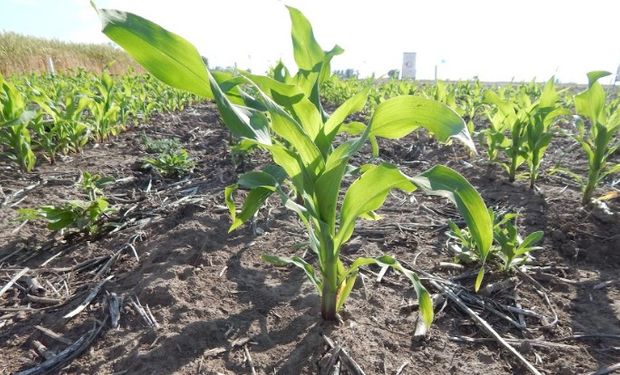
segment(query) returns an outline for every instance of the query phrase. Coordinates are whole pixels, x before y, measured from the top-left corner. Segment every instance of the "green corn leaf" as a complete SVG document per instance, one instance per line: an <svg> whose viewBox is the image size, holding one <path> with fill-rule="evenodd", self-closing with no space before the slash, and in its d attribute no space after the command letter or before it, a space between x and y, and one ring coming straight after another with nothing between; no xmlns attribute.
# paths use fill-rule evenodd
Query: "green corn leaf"
<svg viewBox="0 0 620 375"><path fill-rule="evenodd" d="M338 127L338 133L346 133L353 136L358 135L364 132L364 131L367 127L364 123L356 121L355 121L350 122L341 124L342 125Z"/></svg>
<svg viewBox="0 0 620 375"><path fill-rule="evenodd" d="M316 189L315 193L317 197L319 212L323 221L327 223L331 228L330 232L334 232L334 227L336 219L336 207L342 180L347 170L349 158L361 148L368 134L368 129L366 129L362 136L356 140L350 140L337 147L328 157L325 168L316 182Z"/></svg>
<svg viewBox="0 0 620 375"><path fill-rule="evenodd" d="M295 61L300 69L312 71L316 64L323 62L325 54L324 52L316 40L310 23L306 17L298 9L288 6L287 5L292 24L292 37L294 57Z"/></svg>
<svg viewBox="0 0 620 375"><path fill-rule="evenodd" d="M430 99L407 95L403 95L386 100L377 107L370 122L371 135L391 139L397 139L405 136L420 127L425 128L441 141L446 143L451 137L458 140L475 152L475 146L468 132L466 124L462 118L448 106Z"/></svg>
<svg viewBox="0 0 620 375"><path fill-rule="evenodd" d="M223 120L229 130L237 136L247 138L260 144L267 145L271 145L271 139L269 131L269 121L265 115L260 111L250 108L231 103L229 99L224 93L214 78L207 71L213 95Z"/></svg>
<svg viewBox="0 0 620 375"><path fill-rule="evenodd" d="M262 258L265 261L273 265L282 267L290 264L302 269L305 273L308 278L315 287L320 296L322 292L322 282L311 265L301 258L297 256L290 258L276 256L270 255L263 255Z"/></svg>
<svg viewBox="0 0 620 375"><path fill-rule="evenodd" d="M22 208L17 210L18 214L18 217L20 221L32 221L37 219L40 217L40 213L38 209L34 208Z"/></svg>
<svg viewBox="0 0 620 375"><path fill-rule="evenodd" d="M277 183L274 178L270 175L263 172L255 171L253 172L248 172L244 174L239 178L238 183L240 186L249 189L253 189L262 188L267 189L271 191L275 191L277 187Z"/></svg>
<svg viewBox="0 0 620 375"><path fill-rule="evenodd" d="M311 101L318 111L323 119L327 117L322 107L319 94L320 86L331 74L331 59L335 56L340 54L344 51L338 46L334 46L331 51L324 52L316 40L310 23L304 15L298 10L290 6L288 7L292 25L291 37L292 35L294 58L300 70L291 81L293 81L301 88L307 98Z"/></svg>
<svg viewBox="0 0 620 375"><path fill-rule="evenodd" d="M316 142L321 151L324 155L328 153L334 138L340 131L344 120L350 115L363 109L367 100L368 94L368 89L366 89L346 101L339 107L333 113L326 121L321 132L317 137ZM352 125L348 127L349 133L353 135L357 135L365 130L366 126L361 123L356 123L356 133L353 132Z"/></svg>
<svg viewBox="0 0 620 375"><path fill-rule="evenodd" d="M264 92L270 96L279 104L285 106L288 104L296 103L303 97L303 93L297 86L285 83L266 76L256 75L244 71L242 74L253 82ZM285 102L281 103L274 96L274 94L279 94L289 99Z"/></svg>
<svg viewBox="0 0 620 375"><path fill-rule="evenodd" d="M537 231L529 234L523 241L520 245L520 247L522 247L526 248L531 247L537 243L542 239L544 235L544 231Z"/></svg>
<svg viewBox="0 0 620 375"><path fill-rule="evenodd" d="M366 257L359 257L352 263L344 277L348 279L354 275L356 275L360 267L374 264L383 267L390 267L396 271L401 273L409 279L416 292L418 299L420 312L426 326L429 327L432 323L434 315L432 300L429 293L420 281L417 275L412 271L404 267L394 258L388 255L385 255L374 258Z"/></svg>
<svg viewBox="0 0 620 375"><path fill-rule="evenodd" d="M374 135L370 135L369 137L369 141L371 146L371 153L373 157L378 157L379 155L379 147L378 142L375 136Z"/></svg>
<svg viewBox="0 0 620 375"><path fill-rule="evenodd" d="M357 279L358 273L354 272L347 277L343 282L339 290L336 306L337 311L341 309L346 301L352 290L354 286Z"/></svg>
<svg viewBox="0 0 620 375"><path fill-rule="evenodd" d="M589 87L592 87L594 84L596 82L601 78L611 75L613 73L606 71L592 71L588 73L587 74Z"/></svg>
<svg viewBox="0 0 620 375"><path fill-rule="evenodd" d="M368 97L369 89L365 89L347 100L335 110L326 122L324 128L324 134L326 135L335 134L338 130L338 126L342 124L345 119L352 114L361 111L365 105Z"/></svg>
<svg viewBox="0 0 620 375"><path fill-rule="evenodd" d="M603 110L605 103L605 92L603 88L597 80L612 73L606 72L598 71L588 73L589 85L588 89L575 96L575 107L577 114L585 116L589 118L593 127L598 120L599 122L600 116L604 114Z"/></svg>
<svg viewBox="0 0 620 375"><path fill-rule="evenodd" d="M102 23L102 32L128 52L139 63L154 76L173 87L191 92L197 95L208 98L213 97L205 64L201 56L193 45L182 37L163 28L155 23L134 14L128 12L106 9L97 9Z"/></svg>
<svg viewBox="0 0 620 375"><path fill-rule="evenodd" d="M543 89L542 93L540 97L539 102L540 107L553 107L557 103L560 98L555 88L555 78L553 75L546 83Z"/></svg>
<svg viewBox="0 0 620 375"><path fill-rule="evenodd" d="M241 211L237 213L233 205L231 210L231 202L234 206L233 194L235 185L231 185L225 189L225 200L228 208L231 215L232 223L228 231L230 233L236 229L248 220L251 219L260 208L265 201L274 192L275 191L267 188L257 188L250 191L247 196L243 204Z"/></svg>
<svg viewBox="0 0 620 375"><path fill-rule="evenodd" d="M225 201L230 213L232 223L228 231L231 232L253 217L263 204L267 198L277 190L280 184L287 175L282 168L270 164L261 171L254 171L243 174L239 179L238 184L230 185L225 188ZM234 193L240 187L245 188L250 190L243 204L241 211L237 213L234 200Z"/></svg>
<svg viewBox="0 0 620 375"><path fill-rule="evenodd" d="M313 100L318 98L318 85L326 80L330 73L330 63L332 58L337 55L341 54L345 51L336 45L329 51L324 51L315 39L311 24L303 14L295 8L287 6L290 15L292 26L291 36L293 44L294 58L300 70L300 73L308 73L313 72L310 77L306 77L307 84L305 87L316 91ZM303 78L298 74L297 79Z"/></svg>
<svg viewBox="0 0 620 375"><path fill-rule="evenodd" d="M273 72L274 79L278 80L277 81L285 83L288 82L291 78L290 74L288 70L281 60L280 60L274 69Z"/></svg>
<svg viewBox="0 0 620 375"><path fill-rule="evenodd" d="M429 194L442 196L448 199L454 203L465 221L480 252L480 259L484 262L490 250L493 239L493 223L486 206L483 200L474 187L462 176L455 171L445 166L438 165L425 172L410 179L415 183L415 184Z"/></svg>
<svg viewBox="0 0 620 375"><path fill-rule="evenodd" d="M337 248L348 240L352 234L354 229L356 219L361 215L370 211L376 210L382 206L389 192L393 189L399 189L408 192L415 190L415 185L395 166L387 164L369 166L361 176L351 184L345 195L340 212L341 214L341 225L335 241Z"/></svg>
<svg viewBox="0 0 620 375"><path fill-rule="evenodd" d="M605 170L603 174L603 178L613 174L620 173L620 163L618 163L607 168L607 170Z"/></svg>
<svg viewBox="0 0 620 375"><path fill-rule="evenodd" d="M306 171L315 173L324 167L324 160L320 151L308 134L304 130L300 124L280 106L264 93L260 89L258 86L254 86L260 96L260 101L265 105L266 111L271 115L271 128L274 132L292 145L302 161Z"/></svg>

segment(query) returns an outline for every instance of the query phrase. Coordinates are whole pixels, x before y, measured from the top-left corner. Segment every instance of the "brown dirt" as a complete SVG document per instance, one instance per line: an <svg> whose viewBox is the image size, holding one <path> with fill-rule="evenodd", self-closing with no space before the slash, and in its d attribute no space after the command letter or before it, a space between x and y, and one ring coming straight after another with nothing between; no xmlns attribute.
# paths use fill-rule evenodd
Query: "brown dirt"
<svg viewBox="0 0 620 375"><path fill-rule="evenodd" d="M318 374L318 362L329 351L321 335L326 335L341 345L368 374L394 374L404 364L403 374L522 374L527 372L512 356L493 342L462 343L450 339L456 336L489 337L451 302L437 308L436 320L426 340L412 340L418 313L401 308L416 297L403 278L389 271L381 282L376 282L375 269L364 270L364 283L358 282L338 324L321 321L317 295L300 270L272 267L259 259L265 253L288 255L303 253L304 234L295 217L271 200L254 223L228 235L229 217L223 203L223 187L234 182L238 173L263 165L265 158L256 154L241 163L231 161L227 137L211 104L192 107L181 114L165 114L120 136L53 165L40 165L34 174L20 174L8 163L0 162L0 185L7 198L19 189L41 183L0 208L0 288L22 267L38 269L48 297L55 297L49 281L65 301L54 307L31 302L32 310L14 312L9 309L28 306L22 280L0 298L0 374L10 374L42 363L32 344L36 339L53 351L62 351L67 346L40 333L34 325L46 327L74 342L107 316L106 293L125 297L118 330L108 324L90 346L59 373L136 374L251 374L243 347L234 344L245 341L257 374ZM620 335L620 282L595 290L600 281L617 280L620 263L620 224L602 222L588 209L579 208L579 187L565 177L542 174L538 192L528 189L525 182L508 183L502 170L479 157L470 158L460 146L442 146L419 133L398 142L382 142L381 160L398 162L409 175L441 162L460 171L478 188L490 206L520 211L526 231L545 230L544 249L535 253L535 264L549 268L529 273L546 289L559 323L547 328L538 318L524 317L528 329L520 330L487 311L478 310L502 336L518 339L542 339L565 347L541 347L526 343L514 345L544 374L579 374L620 362L619 340L599 338L565 339L575 333ZM392 254L405 263L445 278L456 276L458 272L439 269L438 263L452 261L445 247L447 219L458 219L454 209L443 200L416 194L414 203L398 191L389 197L379 222L362 222L343 253L346 260L362 255ZM74 183L81 169L125 179L106 191L118 212L110 215L109 222L132 222L121 230L93 238L82 234L61 238L50 233L41 223L27 223L16 234L16 209L76 198ZM156 177L138 168L144 153L140 141L141 132L156 138L178 137L198 163L193 175L181 182ZM571 141L560 137L551 145L545 168L557 164L579 170L584 162L578 149L569 152ZM532 281L520 280L517 290L522 307L552 318L553 313ZM107 273L114 276L84 311L70 319L63 319ZM160 328L149 328L133 306L133 298L149 307ZM515 304L505 292L488 299L490 303ZM98 257L106 257L79 270L61 270ZM118 257L104 275L94 275L118 251ZM506 277L496 270L487 274L488 282ZM458 281L471 289L473 276ZM611 207L618 213L619 202L610 202ZM126 246L133 243L138 257Z"/></svg>

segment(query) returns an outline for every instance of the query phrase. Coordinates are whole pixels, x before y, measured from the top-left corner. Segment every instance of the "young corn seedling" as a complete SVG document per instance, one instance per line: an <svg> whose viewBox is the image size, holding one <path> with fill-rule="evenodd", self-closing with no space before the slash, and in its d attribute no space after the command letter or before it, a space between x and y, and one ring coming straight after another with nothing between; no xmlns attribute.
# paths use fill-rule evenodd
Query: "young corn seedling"
<svg viewBox="0 0 620 375"><path fill-rule="evenodd" d="M101 76L95 84L95 95L91 101L89 107L93 116L92 125L92 131L97 141L101 141L106 139L113 135L117 135L124 125L119 122L121 109L115 100L116 96L116 88L113 80L107 72L103 72Z"/></svg>
<svg viewBox="0 0 620 375"><path fill-rule="evenodd" d="M489 126L481 131L482 136L486 144L488 160L492 162L499 162L499 154L510 146L510 139L506 136L506 132L510 125L510 121L507 115L506 115L500 110L493 111L489 108L485 108L485 112L489 120Z"/></svg>
<svg viewBox="0 0 620 375"><path fill-rule="evenodd" d="M492 125L486 132L489 157L492 161L496 159L498 150L504 151L508 157L510 163L501 163L508 172L510 182L515 180L518 167L527 162L529 169L530 188L534 188L535 182L539 174L540 163L552 138L552 126L558 116L568 114L568 111L560 107L560 97L554 86L554 76L545 85L542 91L533 89L529 86L521 88L514 99L506 99L490 90L485 93L485 101L496 106L495 114L488 113ZM540 93L535 102L530 98L531 92Z"/></svg>
<svg viewBox="0 0 620 375"><path fill-rule="evenodd" d="M534 250L538 250L543 248L534 246L542 240L544 233L540 231L533 232L529 234L523 239L519 234L517 226L518 214L508 213L503 216L494 226L494 239L497 245L499 251L495 252L504 263L503 269L507 272L524 263L528 260L529 253Z"/></svg>
<svg viewBox="0 0 620 375"><path fill-rule="evenodd" d="M544 233L540 231L533 232L529 234L524 239L519 235L517 224L518 215L513 213L506 213L501 216L489 209L488 216L493 223L493 245L490 250L489 255L496 256L503 262L503 270L507 272L527 261L530 251L542 249L533 245L542 240ZM449 245L450 249L454 252L458 261L465 263L482 263L481 273L484 274L484 263L483 258L471 234L469 228L459 228L454 222L449 222L450 229L447 234L450 239ZM479 272L479 278L476 279L475 288L477 291L480 286L483 278Z"/></svg>
<svg viewBox="0 0 620 375"><path fill-rule="evenodd" d="M491 238L488 243L483 243L479 241L474 232L472 232L473 227L470 223L466 221L466 228L460 228L453 222L449 220L449 230L447 234L450 239L448 243L449 249L453 251L457 261L465 263L476 263L481 265L474 283L474 290L478 291L483 281L485 273L487 261L492 253L493 231L493 213L492 209L487 209L483 212L481 211L476 213L476 220L490 226L491 230L489 232Z"/></svg>
<svg viewBox="0 0 620 375"><path fill-rule="evenodd" d="M483 252L488 252L492 239L492 223L486 214L486 206L477 192L461 175L446 166L436 166L417 176L407 176L393 164L367 164L357 168L350 167L349 160L372 137L399 139L419 128L425 128L442 142L456 139L473 149L473 143L463 120L453 111L444 105L428 99L412 96L400 96L385 100L377 106L369 121L357 137L335 142L336 137L349 115L363 109L369 92L363 90L347 100L330 115L323 110L320 99L320 86L330 75L330 62L333 57L343 52L339 46L325 52L315 40L310 23L299 10L289 7L294 56L299 71L293 76L282 66L272 78L239 71L236 76L226 72L209 71L195 47L184 39L139 16L129 13L102 9L98 10L105 34L124 48L151 73L166 83L215 101L224 123L234 136L269 153L273 162L262 169L240 175L238 183L225 188L225 200L232 218L230 230L234 230L253 217L268 197L275 193L285 207L295 212L305 227L317 266L300 257L286 258L267 254L263 259L277 265L292 264L302 269L321 297L321 312L324 319L335 320L337 312L343 307L354 285L361 266L374 265L396 269L410 280L417 293L424 322L429 326L434 315L430 295L416 275L390 256L361 257L348 264L342 261L340 252L343 245L350 239L359 218L377 218L376 212L383 204L391 190L396 189L411 192L419 188L430 193L444 196L455 203ZM233 195L238 188L250 191L238 212ZM349 176L355 178L348 188L343 188L343 180Z"/></svg>
<svg viewBox="0 0 620 375"><path fill-rule="evenodd" d="M66 94L64 97L59 97L62 103L57 103L45 93L41 90L38 96L32 98L39 106L42 111L46 114L46 118L41 121L37 121L34 127L37 137L36 143L45 151L50 162L54 164L56 155L59 152L66 154L70 152L79 152L89 140L90 133L88 125L82 121L83 112L89 105L89 98L78 93L77 90Z"/></svg>
<svg viewBox="0 0 620 375"><path fill-rule="evenodd" d="M28 172L33 170L36 162L36 157L32 149L32 145L29 127L33 120L37 115L35 112L26 110L26 104L23 97L13 85L7 81L0 74L0 146L5 147L5 152L8 158L17 162L22 169Z"/></svg>
<svg viewBox="0 0 620 375"><path fill-rule="evenodd" d="M568 110L561 107L560 96L555 88L554 77L547 81L543 88L540 97L528 110L528 121L526 125L527 159L529 170L529 174L530 188L533 189L537 178L538 178L540 166L545 152L553 136L552 128L559 116L571 114Z"/></svg>
<svg viewBox="0 0 620 375"><path fill-rule="evenodd" d="M611 105L606 105L606 94L598 80L612 73L601 71L588 72L589 85L586 90L575 96L574 101L577 115L574 122L578 131L574 137L581 146L586 155L588 163L588 170L587 181L583 190L582 205L590 204L595 189L603 179L611 174L620 172L620 164L611 165L607 162L609 157L617 151L620 146L617 134L620 130L620 111L611 109ZM583 118L588 119L589 127L587 127Z"/></svg>

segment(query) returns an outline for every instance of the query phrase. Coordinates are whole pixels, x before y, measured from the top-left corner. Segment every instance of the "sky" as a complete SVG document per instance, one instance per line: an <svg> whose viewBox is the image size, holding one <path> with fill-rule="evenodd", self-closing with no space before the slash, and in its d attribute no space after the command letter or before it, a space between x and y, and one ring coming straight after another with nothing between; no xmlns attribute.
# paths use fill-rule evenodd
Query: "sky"
<svg viewBox="0 0 620 375"><path fill-rule="evenodd" d="M97 0L97 7L129 11L151 20L191 41L213 66L239 66L261 74L280 59L294 72L290 34L290 22L285 5L291 5L301 10L312 23L317 40L326 51L338 43L346 52L333 60L332 69L356 69L363 76L383 76L391 69L401 69L403 52L417 52L417 79L433 79L436 65L439 79L469 79L477 75L482 81L544 81L553 75L562 82L586 83L586 72L593 70L606 70L616 73L620 64L620 1L616 0L387 0L376 1L332 0L166 0ZM100 21L87 0L0 0L0 30L70 41L104 43L110 42L100 31Z"/></svg>

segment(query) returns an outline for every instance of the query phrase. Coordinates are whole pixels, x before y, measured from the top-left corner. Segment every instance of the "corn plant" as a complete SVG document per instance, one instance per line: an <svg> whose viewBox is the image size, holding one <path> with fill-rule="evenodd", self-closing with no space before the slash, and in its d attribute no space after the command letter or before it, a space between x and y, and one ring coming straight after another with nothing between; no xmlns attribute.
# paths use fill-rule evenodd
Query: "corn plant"
<svg viewBox="0 0 620 375"><path fill-rule="evenodd" d="M292 76L283 68L271 78L239 71L237 75L209 70L194 47L184 39L139 16L130 13L102 9L98 10L103 23L103 32L120 45L153 75L172 86L215 100L224 123L233 135L268 152L274 162L263 169L242 174L237 183L225 189L225 200L232 218L230 230L234 230L253 217L268 197L275 194L287 208L295 212L305 227L318 268L301 257L286 258L267 254L263 259L277 265L292 264L302 269L321 297L321 311L323 319L334 320L338 310L342 308L355 283L360 267L370 265L388 266L400 272L410 280L417 293L424 322L429 325L434 317L430 295L416 275L391 256L359 257L347 266L341 259L340 249L350 239L359 218L377 218L376 212L383 204L391 190L399 189L409 193L418 188L430 193L445 196L455 203L484 252L490 247L492 239L492 224L485 215L486 207L476 190L457 172L444 166L436 166L417 176L407 176L395 166L385 163L352 167L349 162L371 136L397 140L422 126L442 142L456 139L473 149L473 143L463 120L449 108L432 100L413 96L400 96L388 99L379 104L359 137L334 142L337 135L349 115L363 109L369 91L363 90L347 100L330 115L323 110L320 99L320 87L330 75L330 60L344 51L337 46L325 52L316 41L310 23L298 9L288 7L292 23L293 54L299 70ZM238 213L234 197L238 188L249 191ZM344 179L354 179L347 188L342 187Z"/></svg>
<svg viewBox="0 0 620 375"><path fill-rule="evenodd" d="M485 113L489 121L489 126L481 131L480 133L486 144L486 150L489 161L499 163L499 155L510 146L510 139L505 135L510 126L511 122L509 117L503 112L505 111L497 110L493 111L490 107L485 108ZM494 94L484 94L489 102L489 96Z"/></svg>
<svg viewBox="0 0 620 375"><path fill-rule="evenodd" d="M561 106L560 95L555 89L554 76L544 85L540 97L529 109L528 114L528 121L526 125L527 160L529 171L530 188L534 188L535 182L539 174L539 169L545 152L553 136L553 131L552 127L559 116L571 114Z"/></svg>
<svg viewBox="0 0 620 375"><path fill-rule="evenodd" d="M93 119L91 124L93 133L97 141L101 141L106 139L113 135L117 135L124 125L120 123L120 113L121 109L116 102L116 89L114 81L108 73L104 72L101 76L95 83L95 95L91 101L89 108L93 115Z"/></svg>
<svg viewBox="0 0 620 375"><path fill-rule="evenodd" d="M34 128L37 136L36 142L39 147L46 152L48 158L50 163L54 163L56 154L59 152L66 154L70 152L77 152L81 151L89 139L90 133L89 127L82 119L85 110L89 104L89 98L76 90L56 98L62 102L58 103L45 93L40 92L39 95L32 98L46 115L46 118L37 122Z"/></svg>
<svg viewBox="0 0 620 375"><path fill-rule="evenodd" d="M474 120L477 112L482 108L483 102L483 87L477 78L472 84L469 82L456 82L456 102L458 106L457 113L467 119L467 126L470 133L474 135L475 129Z"/></svg>
<svg viewBox="0 0 620 375"><path fill-rule="evenodd" d="M37 116L35 112L27 110L25 101L23 97L11 83L7 81L0 74L0 146L5 147L5 152L8 158L17 162L24 171L32 171L36 162L36 157L32 149L32 145L30 132L28 128L34 118Z"/></svg>
<svg viewBox="0 0 620 375"><path fill-rule="evenodd" d="M525 161L529 168L529 174L530 188L534 188L535 182L539 174L540 164L553 135L552 128L558 116L568 114L568 111L561 107L559 94L555 88L553 76L547 82L542 90L533 88L529 85L521 88L515 98L507 99L490 90L485 93L485 101L496 106L496 113L488 115L492 125L486 131L487 144L489 148L489 159L496 160L498 150L505 151L510 163L501 163L508 172L510 182L515 180L517 170ZM531 98L532 93L539 95L533 102Z"/></svg>
<svg viewBox="0 0 620 375"><path fill-rule="evenodd" d="M542 249L534 245L542 240L544 233L540 231L533 232L529 234L523 239L520 235L517 228L517 223L518 215L513 213L507 213L499 220L494 224L494 239L497 245L497 251L495 252L504 263L503 267L504 271L510 271L515 267L527 262L530 251Z"/></svg>
<svg viewBox="0 0 620 375"><path fill-rule="evenodd" d="M488 209L488 218L493 222L493 244L489 252L490 256L499 258L503 263L503 270L507 272L528 260L529 253L534 250L538 250L542 248L534 246L543 238L544 233L540 231L533 232L529 234L523 239L520 235L517 226L518 214L512 213L496 214L492 209ZM447 234L450 239L450 249L455 253L457 261L464 263L481 263L482 267L475 282L475 288L477 291L480 286L484 272L484 259L477 244L472 235L469 228L459 228L454 222L449 221L449 230Z"/></svg>
<svg viewBox="0 0 620 375"><path fill-rule="evenodd" d="M582 205L589 204L595 189L602 180L611 174L620 172L620 164L608 165L608 158L618 150L620 146L617 134L620 130L620 110L612 110L610 105L606 103L606 94L598 80L612 73L601 71L588 72L589 85L586 90L575 96L574 101L577 115L574 122L578 131L574 137L581 146L586 155L588 163L588 170L587 181L583 190ZM588 120L589 126L588 130L583 117Z"/></svg>

